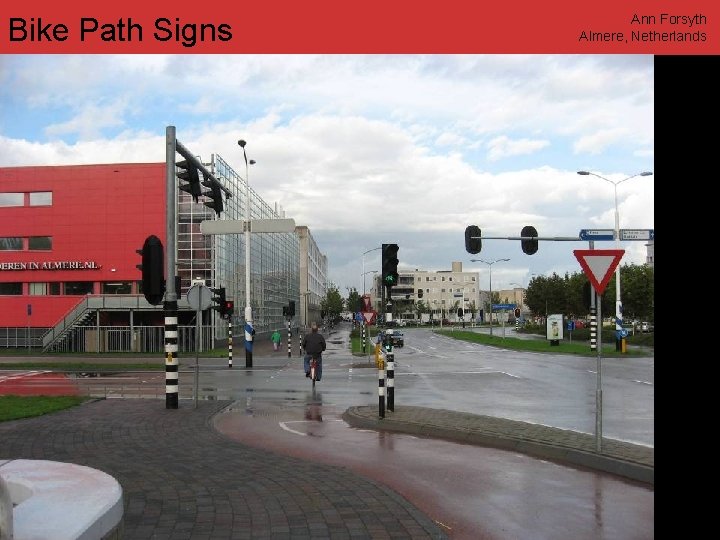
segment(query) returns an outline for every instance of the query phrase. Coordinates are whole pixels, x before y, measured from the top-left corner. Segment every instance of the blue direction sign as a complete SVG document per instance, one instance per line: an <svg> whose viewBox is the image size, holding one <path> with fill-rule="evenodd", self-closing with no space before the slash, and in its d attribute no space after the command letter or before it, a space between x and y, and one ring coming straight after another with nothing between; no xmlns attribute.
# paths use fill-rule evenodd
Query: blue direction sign
<svg viewBox="0 0 720 540"><path fill-rule="evenodd" d="M654 229L620 229L620 240L654 240Z"/></svg>
<svg viewBox="0 0 720 540"><path fill-rule="evenodd" d="M591 241L599 241L614 240L614 230L610 229L581 229L579 235L580 240Z"/></svg>
<svg viewBox="0 0 720 540"><path fill-rule="evenodd" d="M516 306L516 304L511 304L507 303L509 304L493 304L492 307L494 309L514 309Z"/></svg>

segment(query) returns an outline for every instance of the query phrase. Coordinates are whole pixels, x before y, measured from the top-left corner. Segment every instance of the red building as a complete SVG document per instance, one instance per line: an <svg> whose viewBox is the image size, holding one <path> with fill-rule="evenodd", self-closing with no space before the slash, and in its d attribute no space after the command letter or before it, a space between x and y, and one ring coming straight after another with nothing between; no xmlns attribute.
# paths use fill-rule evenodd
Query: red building
<svg viewBox="0 0 720 540"><path fill-rule="evenodd" d="M165 163L70 166L20 167L0 168L0 347L9 345L3 343L3 336L33 329L36 336L51 328L89 295L140 295L141 274L136 265L140 263L139 249L148 235L155 234L165 244L166 222ZM105 311L99 324L126 324L127 313ZM145 316L157 318L162 313L152 312Z"/></svg>

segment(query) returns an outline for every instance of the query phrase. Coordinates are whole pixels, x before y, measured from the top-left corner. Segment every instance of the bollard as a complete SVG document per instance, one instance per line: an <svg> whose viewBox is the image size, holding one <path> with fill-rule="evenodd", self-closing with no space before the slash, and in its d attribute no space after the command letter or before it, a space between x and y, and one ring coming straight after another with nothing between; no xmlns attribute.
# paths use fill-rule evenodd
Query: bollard
<svg viewBox="0 0 720 540"><path fill-rule="evenodd" d="M288 358L291 358L291 344L292 340L291 333L290 320L288 320L288 327L287 325L288 331Z"/></svg>
<svg viewBox="0 0 720 540"><path fill-rule="evenodd" d="M384 362L381 358L378 368L378 386L379 408L379 417L384 419L385 415L385 377Z"/></svg>
<svg viewBox="0 0 720 540"><path fill-rule="evenodd" d="M394 354L391 349L386 355L387 359L387 411L394 411Z"/></svg>
<svg viewBox="0 0 720 540"><path fill-rule="evenodd" d="M233 339L232 324L231 315L228 319L228 368L233 368L233 361L232 357L233 353Z"/></svg>

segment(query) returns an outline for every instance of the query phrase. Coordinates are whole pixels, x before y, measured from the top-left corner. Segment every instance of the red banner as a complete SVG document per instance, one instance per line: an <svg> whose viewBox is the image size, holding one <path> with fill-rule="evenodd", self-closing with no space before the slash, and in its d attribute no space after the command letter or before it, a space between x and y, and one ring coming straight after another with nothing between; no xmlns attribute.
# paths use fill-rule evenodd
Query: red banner
<svg viewBox="0 0 720 540"><path fill-rule="evenodd" d="M711 55L720 53L720 3L715 0L661 1L654 0L578 2L574 0L499 2L484 2L477 0L448 0L442 3L432 0L365 0L361 2L330 0L267 0L259 2L192 2L185 0L127 1L111 3L53 2L31 0L6 4L0 23L0 53L170 53L175 54L210 53L225 54L250 53L534 53Z"/></svg>

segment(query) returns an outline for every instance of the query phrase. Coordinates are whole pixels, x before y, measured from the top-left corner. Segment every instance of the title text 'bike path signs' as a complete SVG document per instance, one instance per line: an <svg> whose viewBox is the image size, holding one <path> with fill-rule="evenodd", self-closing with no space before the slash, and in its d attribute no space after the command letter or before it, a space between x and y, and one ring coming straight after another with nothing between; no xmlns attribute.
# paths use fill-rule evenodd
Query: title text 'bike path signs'
<svg viewBox="0 0 720 540"><path fill-rule="evenodd" d="M625 250L574 250L573 252L576 258L579 262L584 272L590 281L597 294L601 295L604 291L621 259L624 254Z"/></svg>

